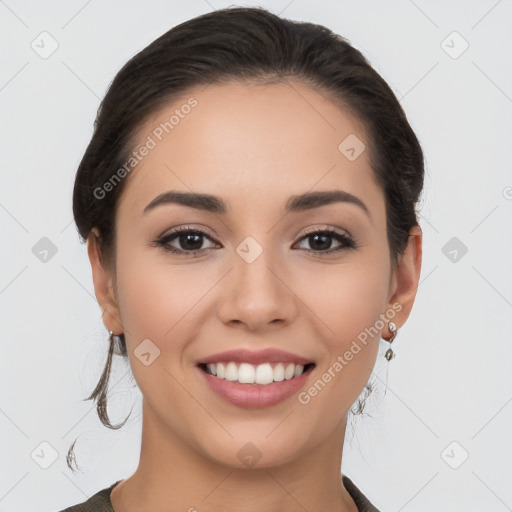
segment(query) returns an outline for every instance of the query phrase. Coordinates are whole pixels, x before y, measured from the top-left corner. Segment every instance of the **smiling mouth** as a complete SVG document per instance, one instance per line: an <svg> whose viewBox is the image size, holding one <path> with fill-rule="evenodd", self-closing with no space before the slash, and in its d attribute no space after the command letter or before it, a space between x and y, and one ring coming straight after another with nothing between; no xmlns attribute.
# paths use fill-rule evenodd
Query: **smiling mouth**
<svg viewBox="0 0 512 512"><path fill-rule="evenodd" d="M315 363L310 363L303 365L291 363L277 362L272 362L255 365L249 363L227 361L216 363L201 363L197 366L207 374L218 378L241 384L266 385L287 380L292 380L310 371L315 367Z"/></svg>

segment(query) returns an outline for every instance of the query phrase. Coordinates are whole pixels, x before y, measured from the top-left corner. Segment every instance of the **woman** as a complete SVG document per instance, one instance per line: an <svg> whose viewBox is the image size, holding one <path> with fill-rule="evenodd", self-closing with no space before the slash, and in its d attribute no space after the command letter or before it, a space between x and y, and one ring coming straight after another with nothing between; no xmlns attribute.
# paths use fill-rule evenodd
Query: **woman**
<svg viewBox="0 0 512 512"><path fill-rule="evenodd" d="M390 342L385 359L393 359L392 341L410 314L420 276L422 237L415 210L424 181L422 149L391 89L354 47L324 27L282 19L261 8L230 8L209 13L176 26L130 60L115 77L100 107L93 136L76 174L73 209L80 236L87 241L96 294L111 341L105 372L93 393L102 423L111 427L106 410L106 392L113 351L127 357L143 398L142 447L137 471L66 511L281 511L377 511L347 475L341 475L343 443L350 408L366 388L382 338Z"/></svg>

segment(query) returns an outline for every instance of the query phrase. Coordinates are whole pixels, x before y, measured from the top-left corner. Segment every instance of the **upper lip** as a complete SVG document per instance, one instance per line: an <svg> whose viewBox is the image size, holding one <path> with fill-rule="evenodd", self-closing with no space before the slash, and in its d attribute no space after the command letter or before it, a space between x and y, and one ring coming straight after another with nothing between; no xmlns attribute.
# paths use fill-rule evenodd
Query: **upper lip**
<svg viewBox="0 0 512 512"><path fill-rule="evenodd" d="M244 362L257 365L268 362L276 362L291 363L305 365L314 362L309 359L280 349L267 348L267 349L256 351L248 349L238 349L230 350L214 354L199 360L197 364L204 364L233 361L234 362Z"/></svg>

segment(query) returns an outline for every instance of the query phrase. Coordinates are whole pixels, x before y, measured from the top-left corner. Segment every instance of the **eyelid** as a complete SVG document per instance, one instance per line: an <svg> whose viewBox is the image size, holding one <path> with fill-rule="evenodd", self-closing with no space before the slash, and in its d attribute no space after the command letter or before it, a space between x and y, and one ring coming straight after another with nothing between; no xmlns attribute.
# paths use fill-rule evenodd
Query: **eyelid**
<svg viewBox="0 0 512 512"><path fill-rule="evenodd" d="M303 236L321 231L333 231L341 235L344 235L352 239L352 236L347 230L337 227L326 224L321 225L317 225L313 227L307 228L300 237L302 238Z"/></svg>
<svg viewBox="0 0 512 512"><path fill-rule="evenodd" d="M169 230L164 231L158 238L160 239L171 235L175 235L183 231L193 231L202 232L213 239L216 239L216 235L208 228L202 225L198 225L199 227L187 224L186 225L178 226L173 228Z"/></svg>

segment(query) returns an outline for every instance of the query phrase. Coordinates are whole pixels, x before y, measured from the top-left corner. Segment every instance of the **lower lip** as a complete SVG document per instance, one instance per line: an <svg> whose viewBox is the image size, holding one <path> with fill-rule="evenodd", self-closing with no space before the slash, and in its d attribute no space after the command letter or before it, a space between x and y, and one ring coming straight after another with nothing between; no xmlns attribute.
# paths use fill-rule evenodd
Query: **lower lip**
<svg viewBox="0 0 512 512"><path fill-rule="evenodd" d="M216 377L205 372L201 368L197 367L198 371L202 374L210 388L221 397L232 404L240 407L253 408L262 408L271 406L281 402L298 392L308 379L314 367L310 367L307 372L303 373L298 377L273 383L267 385L247 384L230 381Z"/></svg>

